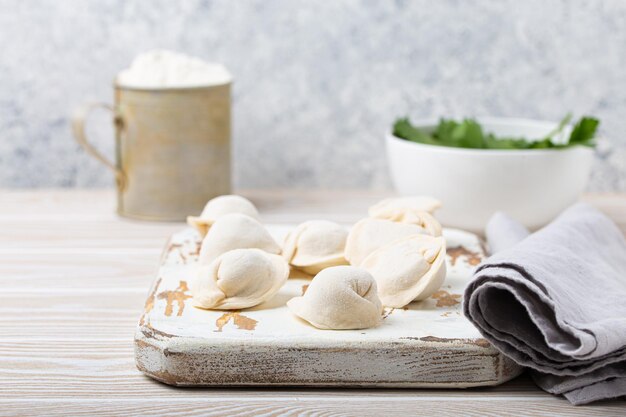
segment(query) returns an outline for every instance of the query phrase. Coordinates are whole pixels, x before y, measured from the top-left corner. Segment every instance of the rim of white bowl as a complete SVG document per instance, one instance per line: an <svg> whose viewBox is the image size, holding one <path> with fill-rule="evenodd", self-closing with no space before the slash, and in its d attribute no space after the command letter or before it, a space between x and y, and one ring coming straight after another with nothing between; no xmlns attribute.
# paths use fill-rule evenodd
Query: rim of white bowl
<svg viewBox="0 0 626 417"><path fill-rule="evenodd" d="M389 140L403 142L410 146L422 147L433 151L462 153L483 154L503 154L532 155L563 152L578 150L582 149L593 153L595 148L579 145L563 148L523 149L496 149L464 148L426 144L415 142L395 136L392 131L387 131L386 136ZM544 127L549 130L554 127L559 123L543 120L519 118L506 118L479 117L475 118L482 124L497 125L516 125L530 127ZM421 119L410 123L417 128L434 127L438 124L439 119Z"/></svg>

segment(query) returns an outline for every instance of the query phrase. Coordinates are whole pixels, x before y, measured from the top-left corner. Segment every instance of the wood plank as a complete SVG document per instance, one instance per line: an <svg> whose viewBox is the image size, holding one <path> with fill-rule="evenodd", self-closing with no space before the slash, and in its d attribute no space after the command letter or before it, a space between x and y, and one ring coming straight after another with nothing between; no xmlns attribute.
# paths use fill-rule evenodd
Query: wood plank
<svg viewBox="0 0 626 417"><path fill-rule="evenodd" d="M47 250L59 251L59 249L81 249L98 248L125 249L146 248L157 249L165 244L167 237L173 232L181 228L183 224L152 225L131 223L117 220L112 220L108 222L88 221L82 222L65 220L56 222L52 222L45 220L30 220L26 221L16 221L2 222L2 233L0 237L0 252L6 253L18 249L22 251L39 249L45 252Z"/></svg>
<svg viewBox="0 0 626 417"><path fill-rule="evenodd" d="M598 406L578 407L569 406L562 400L554 398L549 399L497 397L475 398L470 401L460 398L432 398L422 393L406 395L401 399L386 398L380 399L367 396L345 396L338 400L324 396L308 398L278 396L265 400L249 398L243 392L241 397L234 400L219 398L182 398L165 400L157 398L134 399L130 401L122 401L118 399L82 400L73 400L13 401L6 404L0 399L0 404L7 415L34 415L61 416L74 415L105 416L115 415L134 416L158 415L213 416L324 416L371 416L375 417L386 416L457 416L461 414L465 416L515 416L551 415L592 416L620 415L624 412L623 405L616 403Z"/></svg>
<svg viewBox="0 0 626 417"><path fill-rule="evenodd" d="M70 223L87 219L98 222L121 221L130 224L145 225L149 227L171 226L171 223L139 222L119 218L115 213L115 196L112 190L94 190L43 189L41 190L0 190L0 224L21 221L27 222L39 219L51 222L63 222ZM251 199L261 210L264 222L289 223L302 221L317 217L343 222L351 222L364 216L368 206L382 198L393 196L392 192L385 190L372 191L362 190L304 190L290 189L248 190L244 189L237 192ZM626 194L610 193L584 194L583 199L604 211L626 231Z"/></svg>
<svg viewBox="0 0 626 417"><path fill-rule="evenodd" d="M94 337L127 338L131 340L137 320L148 292L144 288L126 289L113 288L107 291L100 288L90 288L78 287L72 290L64 289L60 291L10 292L3 293L3 300L0 309L0 339L8 338L35 339L43 337Z"/></svg>
<svg viewBox="0 0 626 417"><path fill-rule="evenodd" d="M5 292L57 292L65 290L72 292L80 290L91 290L94 294L100 290L118 289L122 291L132 288L146 293L154 275L161 253L161 249L151 249L140 252L127 250L108 250L102 249L79 253L74 250L57 253L35 253L18 250L9 252L0 249L0 287ZM134 308L141 308L135 304Z"/></svg>

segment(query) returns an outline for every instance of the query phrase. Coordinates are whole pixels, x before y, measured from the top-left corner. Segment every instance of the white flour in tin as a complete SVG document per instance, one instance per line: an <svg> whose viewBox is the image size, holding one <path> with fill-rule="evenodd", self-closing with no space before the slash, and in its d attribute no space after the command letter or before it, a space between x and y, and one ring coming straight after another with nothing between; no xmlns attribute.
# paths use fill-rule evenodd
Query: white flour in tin
<svg viewBox="0 0 626 417"><path fill-rule="evenodd" d="M222 64L211 63L179 53L163 50L155 50L138 55L129 67L119 73L116 80L118 85L133 88L166 88L210 86L224 84L232 81L232 77L226 68Z"/></svg>

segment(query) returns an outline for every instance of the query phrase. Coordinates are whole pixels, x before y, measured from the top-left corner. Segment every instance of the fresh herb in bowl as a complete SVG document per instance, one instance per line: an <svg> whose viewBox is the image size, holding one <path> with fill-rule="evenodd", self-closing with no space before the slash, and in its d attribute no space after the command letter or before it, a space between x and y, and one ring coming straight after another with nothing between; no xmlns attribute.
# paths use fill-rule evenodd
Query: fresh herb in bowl
<svg viewBox="0 0 626 417"><path fill-rule="evenodd" d="M566 142L561 143L553 139L563 134L565 129L569 127L572 117L569 113L558 125L555 129L542 138L534 139L519 137L499 137L490 132L485 132L480 124L476 120L469 118L459 121L442 118L434 129L430 130L421 129L412 125L408 118L397 119L393 127L393 135L406 140L424 144L452 147L480 149L531 149L564 148L580 145L591 147L595 146L594 137L600 121L594 117L584 116L572 127Z"/></svg>

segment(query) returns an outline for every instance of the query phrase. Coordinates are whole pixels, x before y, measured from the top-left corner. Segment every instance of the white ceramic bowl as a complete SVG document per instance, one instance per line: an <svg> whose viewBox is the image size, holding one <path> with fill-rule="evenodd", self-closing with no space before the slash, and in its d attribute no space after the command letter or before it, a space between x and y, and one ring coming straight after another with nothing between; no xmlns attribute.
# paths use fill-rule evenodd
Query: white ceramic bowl
<svg viewBox="0 0 626 417"><path fill-rule="evenodd" d="M510 150L490 150L444 147L414 143L388 134L386 139L388 159L392 180L398 192L403 195L430 195L441 200L444 206L436 214L444 226L460 228L482 234L489 218L495 211L504 211L531 229L536 229L548 223L564 209L576 201L586 185L593 160L593 149L580 146L562 149ZM556 123L521 119L478 119L485 131L501 136L540 138L556 127ZM431 120L414 123L418 128L433 129L439 122Z"/></svg>

